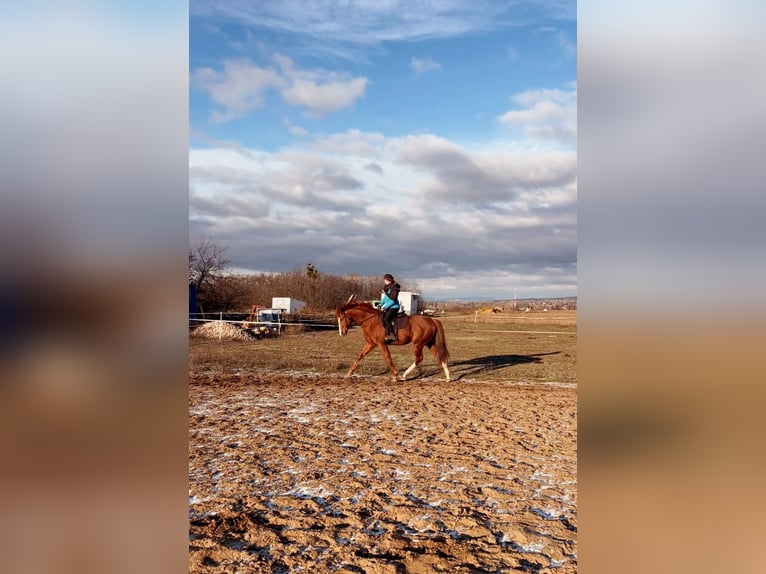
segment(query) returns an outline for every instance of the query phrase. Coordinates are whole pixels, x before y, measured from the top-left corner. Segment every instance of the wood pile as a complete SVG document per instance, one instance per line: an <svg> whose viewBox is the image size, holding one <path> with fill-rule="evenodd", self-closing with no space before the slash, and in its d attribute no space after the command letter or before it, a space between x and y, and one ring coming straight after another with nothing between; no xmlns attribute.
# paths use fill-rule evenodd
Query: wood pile
<svg viewBox="0 0 766 574"><path fill-rule="evenodd" d="M256 339L255 335L234 324L221 321L210 321L203 324L192 331L192 336L197 336L214 339L225 340L252 340Z"/></svg>

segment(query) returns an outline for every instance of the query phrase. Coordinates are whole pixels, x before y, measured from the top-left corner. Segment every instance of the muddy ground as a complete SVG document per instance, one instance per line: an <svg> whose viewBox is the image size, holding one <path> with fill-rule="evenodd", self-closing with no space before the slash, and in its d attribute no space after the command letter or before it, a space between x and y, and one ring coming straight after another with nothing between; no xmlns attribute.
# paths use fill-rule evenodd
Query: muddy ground
<svg viewBox="0 0 766 574"><path fill-rule="evenodd" d="M263 371L191 373L189 391L189 452L190 572L248 572L467 573L538 572L572 573L577 571L577 453L576 386L574 382L460 379L446 384L434 365L431 376L394 384L382 373L345 379L335 374Z"/></svg>
<svg viewBox="0 0 766 574"><path fill-rule="evenodd" d="M577 492L576 311L454 315L442 316L451 357L449 384L429 352L412 380L394 383L379 352L368 354L351 380L342 378L364 343L358 327L344 337L335 328L283 333L280 337L251 341L189 336L190 572L300 572L415 573L446 572L466 573L541 572L571 573L577 570ZM412 348L393 346L390 351L400 370L412 363Z"/></svg>

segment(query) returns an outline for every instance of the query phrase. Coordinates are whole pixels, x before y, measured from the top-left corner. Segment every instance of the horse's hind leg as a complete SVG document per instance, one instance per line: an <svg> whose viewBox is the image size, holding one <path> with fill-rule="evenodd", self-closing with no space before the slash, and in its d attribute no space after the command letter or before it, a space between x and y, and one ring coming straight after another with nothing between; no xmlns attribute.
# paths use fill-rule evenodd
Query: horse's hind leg
<svg viewBox="0 0 766 574"><path fill-rule="evenodd" d="M423 361L423 345L413 345L413 349L415 357L415 362L407 368L402 377L402 380L406 380L408 376L415 368L419 368L419 364Z"/></svg>
<svg viewBox="0 0 766 574"><path fill-rule="evenodd" d="M351 376L358 366L363 358L374 348L374 345L369 342L366 342L365 346L358 357L353 364L345 376L347 378Z"/></svg>
<svg viewBox="0 0 766 574"><path fill-rule="evenodd" d="M450 382L451 378L449 369L446 362L439 360L438 352L435 346L431 348L431 350L438 363L440 364L444 371L446 379L446 382Z"/></svg>
<svg viewBox="0 0 766 574"><path fill-rule="evenodd" d="M446 379L446 383L451 381L450 372L446 362L442 362L440 363L444 371Z"/></svg>

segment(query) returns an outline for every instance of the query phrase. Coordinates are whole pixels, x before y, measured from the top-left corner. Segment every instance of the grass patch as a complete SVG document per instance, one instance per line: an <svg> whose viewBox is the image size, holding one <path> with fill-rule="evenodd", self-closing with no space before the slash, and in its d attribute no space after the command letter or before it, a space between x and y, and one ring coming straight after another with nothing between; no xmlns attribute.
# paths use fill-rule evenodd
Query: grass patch
<svg viewBox="0 0 766 574"><path fill-rule="evenodd" d="M551 382L576 383L576 311L557 311L553 313L508 313L488 317L469 315L443 317L447 344L451 355L450 368L454 380L462 381ZM323 331L287 332L276 338L248 341L221 341L189 337L189 368L191 372L217 372L226 373L259 370L286 371L305 371L332 375L345 374L364 346L361 328L352 328L346 337L340 337L336 327ZM388 368L379 350L373 350L361 363L355 374L371 376L388 375ZM402 372L414 361L411 345L390 347L393 361ZM443 373L431 352L425 349L420 377L442 377Z"/></svg>

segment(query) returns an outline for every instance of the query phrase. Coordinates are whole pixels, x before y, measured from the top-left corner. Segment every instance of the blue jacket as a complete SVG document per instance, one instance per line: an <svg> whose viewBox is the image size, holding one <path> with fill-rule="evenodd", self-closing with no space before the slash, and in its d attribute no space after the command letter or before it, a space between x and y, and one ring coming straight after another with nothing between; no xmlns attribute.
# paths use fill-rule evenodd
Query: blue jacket
<svg viewBox="0 0 766 574"><path fill-rule="evenodd" d="M398 290L399 292L398 284L392 284L391 286L385 287L381 296L381 309L386 310L390 308L397 309L400 307L397 299L390 296L390 295L394 295L394 297L398 297ZM394 290L395 294L391 292Z"/></svg>

